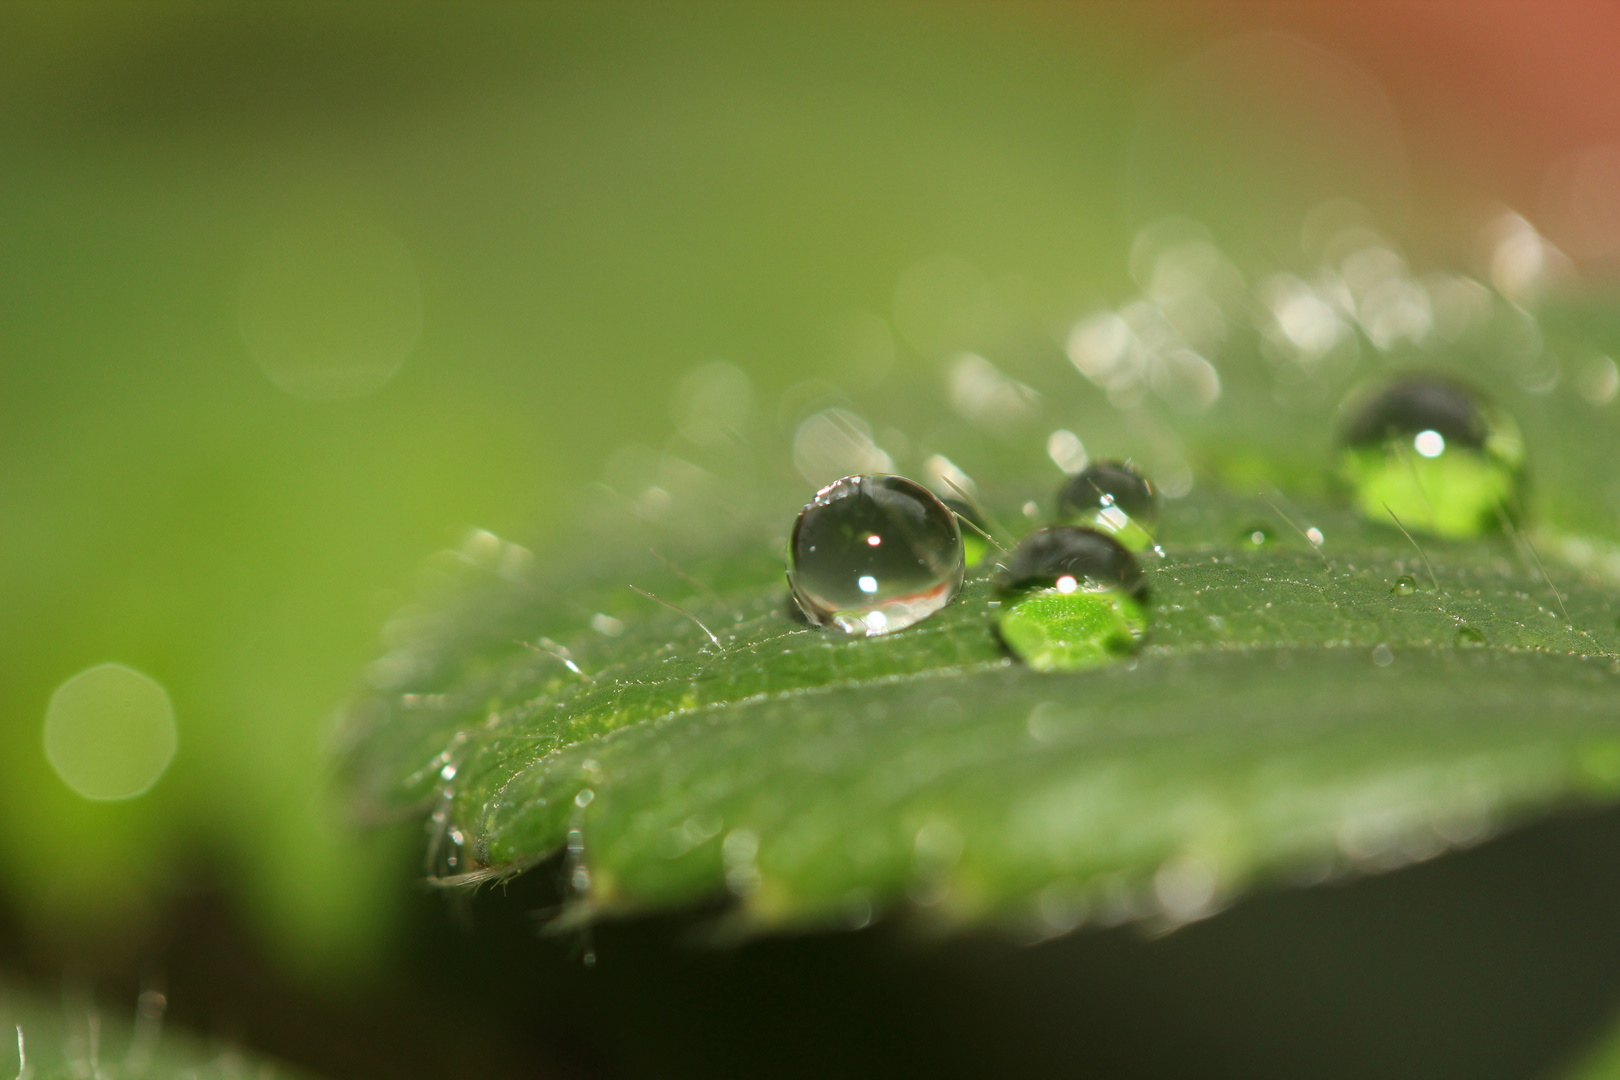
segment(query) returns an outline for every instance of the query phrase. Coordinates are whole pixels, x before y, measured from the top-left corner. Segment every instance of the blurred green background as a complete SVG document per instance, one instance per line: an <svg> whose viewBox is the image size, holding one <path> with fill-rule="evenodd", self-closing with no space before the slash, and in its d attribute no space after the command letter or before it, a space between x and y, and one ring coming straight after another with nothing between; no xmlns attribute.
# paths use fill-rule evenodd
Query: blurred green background
<svg viewBox="0 0 1620 1080"><path fill-rule="evenodd" d="M920 257L955 252L1078 298L1122 277L1127 228L1114 211L1117 163L1147 30L1112 19L1083 36L990 9L914 7L677 8L654 6L595 9L156 8L10 11L0 112L0 489L1 815L6 898L39 933L122 935L190 874L225 874L234 899L292 963L343 968L385 936L415 835L384 843L352 837L329 787L321 739L424 557L475 525L506 536L542 530L619 445L667 438L671 390L687 369L721 356L754 373L762 399L810 376L840 377L839 320L855 310L888 313L897 275ZM99 805L76 796L46 766L39 731L51 690L79 670L107 660L131 665L167 687L178 717L180 748L170 772L142 799ZM246 338L258 302L360 381L270 377ZM416 281L368 296L356 282L371 269Z"/></svg>
<svg viewBox="0 0 1620 1080"><path fill-rule="evenodd" d="M897 323L897 285L933 266L989 282L1047 362L1063 368L1062 338L1075 318L1129 294L1130 240L1141 225L1174 211L1198 216L1240 265L1260 271L1298 265L1300 219L1329 196L1350 196L1424 259L1468 268L1498 201L1533 211L1548 164L1620 131L1612 100L1591 90L1590 72L1615 30L1606 16L1383 6L1310 13L1258 5L815 4L769 5L279 5L13 6L0 13L0 881L13 958L100 957L112 966L152 953L151 933L192 889L215 890L290 980L329 988L384 972L414 894L419 832L353 830L326 749L334 715L378 650L378 629L408 595L421 559L477 527L522 540L556 531L617 449L669 439L672 396L685 373L718 358L746 370L764 416L790 388L819 378L870 395L909 385L953 345ZM120 803L81 799L46 763L40 731L53 689L105 661L133 666L167 688L178 724L178 755L149 793Z"/></svg>

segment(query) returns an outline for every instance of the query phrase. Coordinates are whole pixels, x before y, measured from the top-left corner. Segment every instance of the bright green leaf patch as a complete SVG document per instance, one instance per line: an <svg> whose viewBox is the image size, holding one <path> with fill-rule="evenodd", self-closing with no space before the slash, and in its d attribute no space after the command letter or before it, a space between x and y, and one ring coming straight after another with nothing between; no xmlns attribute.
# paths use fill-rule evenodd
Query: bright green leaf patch
<svg viewBox="0 0 1620 1080"><path fill-rule="evenodd" d="M1202 495L1166 507L1163 559L1147 557L1149 634L1139 654L1085 671L1044 675L1012 660L994 630L993 559L974 571L958 602L907 632L851 640L792 618L770 534L738 528L669 560L632 545L593 548L592 560L514 574L501 550L464 558L464 581L447 604L420 612L375 676L388 687L356 707L355 773L371 806L433 813L434 875L474 882L520 870L561 852L575 917L651 910L730 896L749 925L859 925L885 911L905 909L947 924L994 918L1041 937L1087 922L1184 921L1210 912L1255 883L1389 868L1483 838L1530 813L1613 792L1620 783L1619 595L1601 580L1550 566L1504 536L1468 543L1421 540L1316 507L1309 524L1326 534L1320 551L1303 537L1305 521L1238 496ZM1240 541L1265 514L1276 524L1263 544ZM631 584L687 609L690 617L643 598Z"/></svg>
<svg viewBox="0 0 1620 1080"><path fill-rule="evenodd" d="M998 633L1015 658L1036 671L1072 671L1116 660L1135 650L1138 630L1144 623L1139 602L1116 591L1083 592L1043 589L1004 600L997 624Z"/></svg>

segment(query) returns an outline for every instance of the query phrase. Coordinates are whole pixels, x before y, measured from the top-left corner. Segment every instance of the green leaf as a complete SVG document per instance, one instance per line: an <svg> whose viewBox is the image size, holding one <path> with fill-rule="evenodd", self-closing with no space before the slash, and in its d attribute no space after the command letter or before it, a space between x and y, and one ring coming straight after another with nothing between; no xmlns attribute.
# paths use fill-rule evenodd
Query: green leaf
<svg viewBox="0 0 1620 1080"><path fill-rule="evenodd" d="M785 600L778 537L792 514L764 529L726 520L668 560L647 553L641 537L518 573L516 551L483 534L461 556L451 601L410 612L373 676L381 689L356 707L351 762L370 808L433 814L433 873L446 882L476 882L516 872L560 853L573 919L733 899L737 926L861 925L883 912L905 910L944 926L992 920L1033 937L1135 919L1168 926L1206 915L1253 886L1384 870L1480 840L1530 815L1620 791L1619 596L1601 577L1573 572L1502 536L1473 542L1420 541L1320 502L1282 512L1273 501L1211 491L1168 504L1160 532L1166 555L1148 559L1150 638L1136 657L1087 671L1043 675L1010 660L992 630L994 591L986 568L971 577L956 604L910 630L877 639L846 639L794 621ZM1540 547L1597 559L1606 548L1545 535ZM691 618L645 599L632 584L687 609ZM1307 522L1327 537L1319 550L1303 537Z"/></svg>
<svg viewBox="0 0 1620 1080"><path fill-rule="evenodd" d="M104 1012L87 1001L49 1006L0 985L0 1075L27 1080L66 1080L90 1077L112 1080L222 1080L245 1076L289 1078L300 1075L225 1045L212 1045L165 1029L162 1019L163 995L149 991L128 1014Z"/></svg>

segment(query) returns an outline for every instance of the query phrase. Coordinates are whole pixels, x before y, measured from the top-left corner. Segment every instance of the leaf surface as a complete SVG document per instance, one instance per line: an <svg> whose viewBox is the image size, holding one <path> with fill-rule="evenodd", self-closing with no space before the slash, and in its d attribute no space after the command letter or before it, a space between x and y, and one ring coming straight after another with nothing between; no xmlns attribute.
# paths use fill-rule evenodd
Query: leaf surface
<svg viewBox="0 0 1620 1080"><path fill-rule="evenodd" d="M1131 660L1077 673L1035 674L1007 656L993 629L995 595L988 566L973 574L956 604L904 633L849 640L791 618L770 529L728 528L669 561L630 544L515 574L512 551L489 539L466 553L453 601L421 615L377 673L389 686L360 705L354 759L369 804L432 814L434 874L447 881L477 881L517 871L561 852L573 919L731 899L740 926L858 925L901 908L941 926L992 920L1038 938L1089 922L1175 924L1208 914L1254 885L1387 869L1483 839L1516 820L1620 788L1617 594L1602 578L1554 565L1501 536L1468 543L1420 542L1321 502L1285 513L1273 502L1213 491L1170 504L1161 532L1165 556L1148 560L1151 636ZM690 617L644 599L632 584L680 605ZM1319 551L1303 537L1306 519L1328 537ZM1404 574L1421 582L1410 595L1394 587ZM1271 535L1255 547L1256 521Z"/></svg>

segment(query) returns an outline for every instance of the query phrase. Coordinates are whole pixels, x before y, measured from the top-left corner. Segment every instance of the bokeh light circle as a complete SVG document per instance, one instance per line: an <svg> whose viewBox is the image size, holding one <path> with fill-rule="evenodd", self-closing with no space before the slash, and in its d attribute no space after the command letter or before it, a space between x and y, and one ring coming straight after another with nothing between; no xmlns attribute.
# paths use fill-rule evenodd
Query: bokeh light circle
<svg viewBox="0 0 1620 1080"><path fill-rule="evenodd" d="M248 261L239 296L240 327L245 342L263 372L286 393L308 400L331 401L364 397L380 389L393 378L418 341L422 326L422 289L410 250L400 236L363 214L318 213L285 223L266 237Z"/></svg>
<svg viewBox="0 0 1620 1080"><path fill-rule="evenodd" d="M173 708L167 691L152 678L121 664L107 663L83 671L63 683L51 696L44 727L44 746L47 759L64 782L78 794L92 800L120 800L142 795L162 776L176 753L178 738Z"/></svg>

